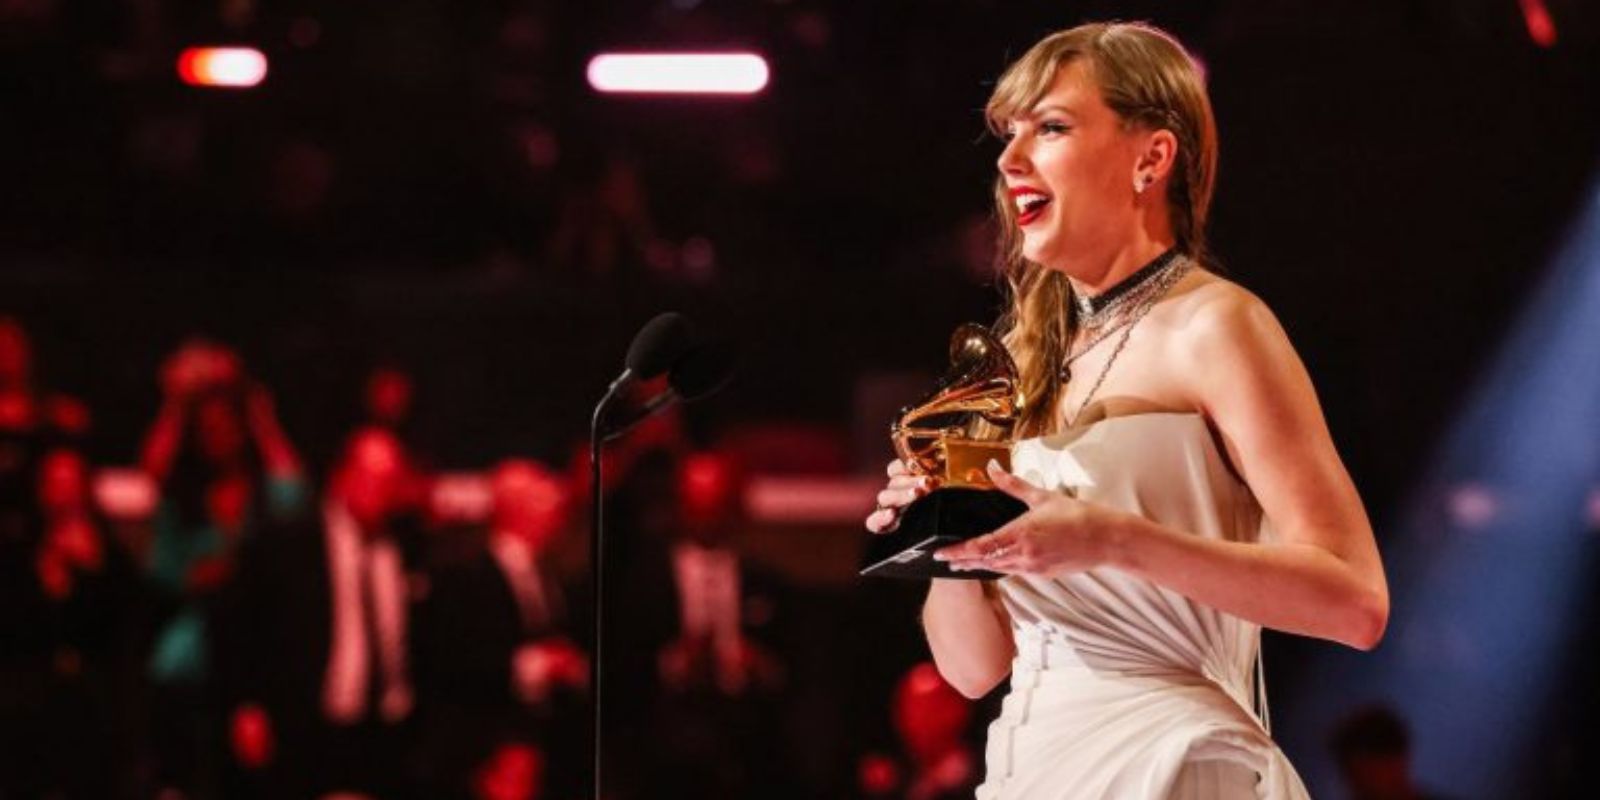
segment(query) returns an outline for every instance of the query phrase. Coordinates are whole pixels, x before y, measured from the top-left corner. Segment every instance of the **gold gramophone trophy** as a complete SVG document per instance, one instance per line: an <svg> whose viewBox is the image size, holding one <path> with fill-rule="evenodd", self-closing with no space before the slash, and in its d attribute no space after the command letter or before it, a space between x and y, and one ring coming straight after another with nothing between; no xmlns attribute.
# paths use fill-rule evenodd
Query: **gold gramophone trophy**
<svg viewBox="0 0 1600 800"><path fill-rule="evenodd" d="M980 571L955 572L930 556L937 549L993 531L1026 511L1026 504L994 488L984 468L991 458L1009 470L1012 433L1024 407L1017 367L1005 347L986 327L968 323L955 330L950 343L950 369L928 396L901 411L890 429L895 450L913 474L937 477L940 487L903 508L896 531L872 536L868 544L861 575L922 579L944 577L976 579L998 577L995 573ZM974 426L981 419L997 432L981 439L974 436Z"/></svg>

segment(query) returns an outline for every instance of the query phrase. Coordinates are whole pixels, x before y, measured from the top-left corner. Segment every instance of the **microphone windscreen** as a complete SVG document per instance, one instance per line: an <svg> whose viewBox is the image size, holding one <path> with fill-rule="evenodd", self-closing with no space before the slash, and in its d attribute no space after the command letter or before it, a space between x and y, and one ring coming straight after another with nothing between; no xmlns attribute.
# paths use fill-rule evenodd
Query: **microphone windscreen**
<svg viewBox="0 0 1600 800"><path fill-rule="evenodd" d="M693 401L709 395L724 387L731 377L737 360L733 348L724 342L713 342L699 345L687 353L672 367L668 380L672 390L686 401Z"/></svg>
<svg viewBox="0 0 1600 800"><path fill-rule="evenodd" d="M692 343L693 335L692 326L687 318L677 312L665 312L657 316L644 325L632 340L626 356L625 365L638 378L652 378L664 372L685 355Z"/></svg>

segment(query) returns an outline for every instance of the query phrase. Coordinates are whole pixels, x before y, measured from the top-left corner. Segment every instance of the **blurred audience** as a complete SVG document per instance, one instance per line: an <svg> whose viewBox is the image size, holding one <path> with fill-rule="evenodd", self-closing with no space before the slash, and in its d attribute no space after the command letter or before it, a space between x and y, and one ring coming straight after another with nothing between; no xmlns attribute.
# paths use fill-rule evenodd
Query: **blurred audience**
<svg viewBox="0 0 1600 800"><path fill-rule="evenodd" d="M906 673L896 688L892 709L893 727L898 741L898 753L871 753L861 759L858 772L859 795L864 798L899 798L903 800L948 800L971 797L981 777L977 757L967 736L972 718L972 704L946 683L931 662L921 662Z"/></svg>
<svg viewBox="0 0 1600 800"><path fill-rule="evenodd" d="M37 460L36 505L40 536L30 557L1 563L6 591L0 663L0 797L130 797L136 780L130 758L130 705L113 701L131 695L128 665L138 609L132 564L106 533L106 524L92 504L88 464L75 450L56 447Z"/></svg>
<svg viewBox="0 0 1600 800"><path fill-rule="evenodd" d="M409 468L392 433L369 427L352 434L331 473L320 514L277 526L245 543L236 576L218 602L215 650L222 695L230 713L228 730L234 765L230 796L251 792L272 797L307 796L336 791L359 792L378 797L403 796L414 699L411 671L410 579L395 538L396 521L405 517Z"/></svg>
<svg viewBox="0 0 1600 800"><path fill-rule="evenodd" d="M82 402L70 396L41 389L35 381L33 345L26 329L13 317L0 315L0 557L31 549L39 532L33 520L33 475L38 457L50 446L79 443L89 428L91 414Z"/></svg>
<svg viewBox="0 0 1600 800"><path fill-rule="evenodd" d="M768 652L745 635L741 560L733 545L738 519L740 485L730 460L713 453L697 453L685 459L679 471L680 527L669 554L676 596L679 624L676 636L659 651L659 670L664 688L681 692L708 688L727 696L737 696L752 688L775 685L781 678L781 667Z"/></svg>
<svg viewBox="0 0 1600 800"><path fill-rule="evenodd" d="M797 788L775 777L784 773L785 754L775 737L747 735L749 731L778 729L786 677L783 663L754 636L757 629L770 636L781 607L782 581L741 558L738 539L742 526L741 481L735 465L722 453L702 452L676 458L663 449L636 458L617 495L617 522L609 525L626 557L617 566L617 582L629 590L608 595L617 608L606 619L617 621L608 640L607 676L654 676L654 682L632 678L608 696L616 739L608 745L625 780L644 782L624 790L648 796L650 785L671 785L689 796L739 797L759 791L780 797Z"/></svg>
<svg viewBox="0 0 1600 800"><path fill-rule="evenodd" d="M510 459L496 466L489 477L493 503L485 548L465 563L443 567L433 574L427 599L418 607L418 687L425 706L427 759L437 772L438 793L456 796L483 782L484 774L499 776L492 785L517 784L506 775L522 774L527 753L538 753L547 766L531 771L540 779L548 772L550 797L578 797L583 793L587 748L583 695L589 676L588 656L575 642L589 627L575 624L568 591L550 564L551 549L569 519L570 492L562 475L532 460ZM476 728L492 731L491 741L472 741L460 732Z"/></svg>
<svg viewBox="0 0 1600 800"><path fill-rule="evenodd" d="M558 223L548 244L548 261L555 267L575 270L599 279L669 265L673 259L671 246L659 239L643 176L635 160L619 154L613 154L606 158L598 173L588 185L567 195L558 215Z"/></svg>
<svg viewBox="0 0 1600 800"><path fill-rule="evenodd" d="M161 492L143 555L144 571L158 595L158 622L147 666L154 696L152 729L159 784L191 793L212 791L223 759L214 732L220 710L215 706L208 659L209 605L232 578L240 546L264 524L289 520L304 509L307 491L298 456L279 424L268 389L248 376L237 354L222 345L197 339L183 345L168 358L160 373L164 399L145 440L140 463Z"/></svg>
<svg viewBox="0 0 1600 800"><path fill-rule="evenodd" d="M1410 737L1404 721L1392 710L1383 706L1371 706L1354 712L1339 723L1333 733L1331 745L1350 800L1443 800L1440 796L1426 791L1418 786L1412 775Z"/></svg>
<svg viewBox="0 0 1600 800"><path fill-rule="evenodd" d="M551 795L541 789L547 760L538 748L526 742L507 742L499 745L473 772L471 797L475 800L540 800Z"/></svg>
<svg viewBox="0 0 1600 800"><path fill-rule="evenodd" d="M413 377L399 366L385 365L374 368L368 373L363 392L363 403L367 424L387 429L403 440L410 422L415 387Z"/></svg>
<svg viewBox="0 0 1600 800"><path fill-rule="evenodd" d="M451 548L437 548L430 538L448 528L452 521L440 515L430 496L438 486L439 480L431 454L419 444L415 414L416 382L412 373L398 364L381 362L368 372L362 387L361 400L362 420L357 427L387 432L400 449L401 457L408 467L401 503L406 519L393 532L407 562L422 570L440 550L447 552Z"/></svg>
<svg viewBox="0 0 1600 800"><path fill-rule="evenodd" d="M477 800L566 800L586 796L590 777L589 679L593 604L578 502L589 490L585 458L558 469L526 458L423 477L408 442L416 387L406 370L373 369L364 385L362 425L343 443L315 503L305 467L279 421L272 395L231 347L204 339L184 342L160 365L161 407L143 439L136 468L90 465L81 443L90 417L80 402L37 388L30 343L20 324L0 316L0 728L0 798L473 798ZM742 471L728 451L695 452L677 412L650 417L607 452L608 529L614 579L608 641L608 784L614 798L684 795L805 797L849 782L848 743L822 741L832 729L796 728L793 707L838 695L815 685L799 700L799 663L779 659L774 648L797 651L789 614L817 613L789 600L787 583L745 554ZM908 738L895 773L899 787L932 785L923 774L947 775L951 759ZM635 403L662 388L659 381L635 388Z"/></svg>

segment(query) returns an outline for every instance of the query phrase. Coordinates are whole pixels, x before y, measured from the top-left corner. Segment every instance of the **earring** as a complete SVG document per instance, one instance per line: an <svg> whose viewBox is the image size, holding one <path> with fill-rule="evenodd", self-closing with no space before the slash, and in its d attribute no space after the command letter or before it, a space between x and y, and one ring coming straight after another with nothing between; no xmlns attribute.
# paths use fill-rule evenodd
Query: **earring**
<svg viewBox="0 0 1600 800"><path fill-rule="evenodd" d="M1150 175L1146 174L1138 177L1135 181L1135 186L1134 186L1136 193L1142 193L1152 183L1153 179Z"/></svg>

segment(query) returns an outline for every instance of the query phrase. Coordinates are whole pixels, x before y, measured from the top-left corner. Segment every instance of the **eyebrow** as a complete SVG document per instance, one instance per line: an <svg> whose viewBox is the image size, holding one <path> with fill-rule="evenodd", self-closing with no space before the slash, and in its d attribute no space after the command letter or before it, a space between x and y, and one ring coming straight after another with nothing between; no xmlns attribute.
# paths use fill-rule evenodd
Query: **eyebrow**
<svg viewBox="0 0 1600 800"><path fill-rule="evenodd" d="M1053 104L1037 106L1028 113L1028 117L1038 117L1050 111L1057 111L1072 116L1076 116L1075 111L1067 106L1053 103Z"/></svg>

